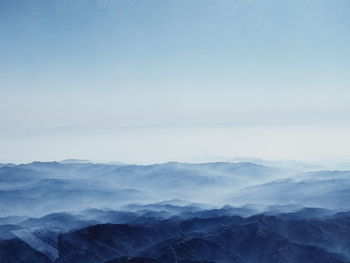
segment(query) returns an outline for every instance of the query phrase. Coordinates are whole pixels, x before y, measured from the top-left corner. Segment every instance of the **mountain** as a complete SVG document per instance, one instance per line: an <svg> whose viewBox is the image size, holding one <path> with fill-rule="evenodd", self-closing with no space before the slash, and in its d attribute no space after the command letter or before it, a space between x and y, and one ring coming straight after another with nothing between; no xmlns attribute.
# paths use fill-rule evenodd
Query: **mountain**
<svg viewBox="0 0 350 263"><path fill-rule="evenodd" d="M18 231L13 231L17 236L8 237L0 241L1 262L41 262L74 263L153 262L171 263L180 262L210 262L215 263L242 262L265 263L290 262L307 263L311 262L332 263L342 263L349 262L350 256L350 218L348 213L324 214L319 218L310 217L310 211L301 210L299 219L290 219L287 214L269 215L260 214L247 217L233 216L217 216L202 218L194 217L181 219L177 218L162 219L138 222L135 219L133 224L94 224L90 226L59 232L46 229L48 225L30 230L22 230L26 235L17 235ZM52 255L42 249L43 243L57 253L58 257L52 260ZM51 215L44 220L57 220L57 215ZM12 251L10 255L5 250Z"/></svg>
<svg viewBox="0 0 350 263"><path fill-rule="evenodd" d="M6 217L10 215L39 216L55 212L78 210L93 208L108 208L117 209L124 205L132 202L149 203L166 200L178 199L179 197L189 203L205 203L213 205L224 204L221 200L225 193L229 193L239 188L250 185L254 182L267 182L276 177L285 176L285 172L281 169L262 166L251 163L205 163L199 164L177 163L169 163L150 165L104 164L95 164L87 162L35 162L27 164L13 165L0 167L0 216ZM213 192L209 196L207 192Z"/></svg>
<svg viewBox="0 0 350 263"><path fill-rule="evenodd" d="M259 184L243 188L233 192L227 201L228 202L233 202L237 205L241 204L252 203L261 204L265 206L278 204L285 205L292 204L301 206L318 207L333 209L350 209L350 203L347 201L350 200L350 172L346 171L322 171L318 172L298 174L292 178L276 180L263 184Z"/></svg>
<svg viewBox="0 0 350 263"><path fill-rule="evenodd" d="M81 164L88 163L92 163L92 162L88 160L74 159L67 159L60 161L60 163L67 164Z"/></svg>
<svg viewBox="0 0 350 263"><path fill-rule="evenodd" d="M334 170L310 170L298 167L291 169L273 163L249 162L182 163L174 162L150 165L114 164L97 164L83 161L70 160L61 162L36 162L18 165L6 164L0 166L0 263L18 262L85 263L275 263L317 263L350 263L350 172Z"/></svg>

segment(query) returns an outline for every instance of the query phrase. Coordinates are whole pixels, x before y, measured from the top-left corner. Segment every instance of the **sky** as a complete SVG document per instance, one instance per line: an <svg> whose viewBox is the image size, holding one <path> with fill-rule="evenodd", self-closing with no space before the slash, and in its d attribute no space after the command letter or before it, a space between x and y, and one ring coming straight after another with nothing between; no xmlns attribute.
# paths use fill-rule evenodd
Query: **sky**
<svg viewBox="0 0 350 263"><path fill-rule="evenodd" d="M173 161L218 160L239 157L258 157L268 159L291 159L304 160L341 158L350 160L350 33L350 0L105 0L0 0L0 162L21 162L57 160L72 158L143 163Z"/></svg>

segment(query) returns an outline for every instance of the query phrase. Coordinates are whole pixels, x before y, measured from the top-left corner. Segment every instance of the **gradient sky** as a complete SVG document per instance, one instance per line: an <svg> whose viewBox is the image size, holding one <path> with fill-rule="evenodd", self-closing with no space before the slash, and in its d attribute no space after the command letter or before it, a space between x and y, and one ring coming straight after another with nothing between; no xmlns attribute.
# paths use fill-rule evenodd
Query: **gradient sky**
<svg viewBox="0 0 350 263"><path fill-rule="evenodd" d="M0 0L0 161L25 162L35 160L54 160L69 158L86 158L101 161L158 162L170 160L192 160L204 157L222 156L226 158L248 156L281 159L350 158L350 64L350 0L125 0Z"/></svg>

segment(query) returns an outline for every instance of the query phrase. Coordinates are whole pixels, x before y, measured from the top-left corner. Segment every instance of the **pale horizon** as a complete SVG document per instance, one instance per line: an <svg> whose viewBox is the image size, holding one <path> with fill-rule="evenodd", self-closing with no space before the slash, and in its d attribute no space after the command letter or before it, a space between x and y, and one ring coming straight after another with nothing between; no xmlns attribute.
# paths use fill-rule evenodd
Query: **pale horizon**
<svg viewBox="0 0 350 263"><path fill-rule="evenodd" d="M350 159L350 103L350 34L349 1L298 1L293 0L233 1L226 0L214 1L103 1L22 1L2 0L0 4L0 65L0 159L15 162L26 162L38 160L57 160L73 158L90 159L103 162L114 160L133 163L152 163L168 161L188 161L216 157L257 156L264 159L322 160L327 159Z"/></svg>

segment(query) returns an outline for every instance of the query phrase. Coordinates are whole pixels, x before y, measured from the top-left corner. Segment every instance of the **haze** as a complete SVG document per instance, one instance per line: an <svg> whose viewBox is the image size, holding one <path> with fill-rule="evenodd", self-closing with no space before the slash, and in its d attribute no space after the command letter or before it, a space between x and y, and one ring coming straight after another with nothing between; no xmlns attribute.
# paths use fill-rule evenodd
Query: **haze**
<svg viewBox="0 0 350 263"><path fill-rule="evenodd" d="M84 158L99 161L147 162L212 160L254 156L269 159L294 159L301 160L350 158L349 126L350 40L349 1L341 0L301 1L297 0L229 1L167 1L67 1L23 1L1 0L0 5L0 90L1 94L0 113L0 162L27 162L35 160L60 160L70 158Z"/></svg>

